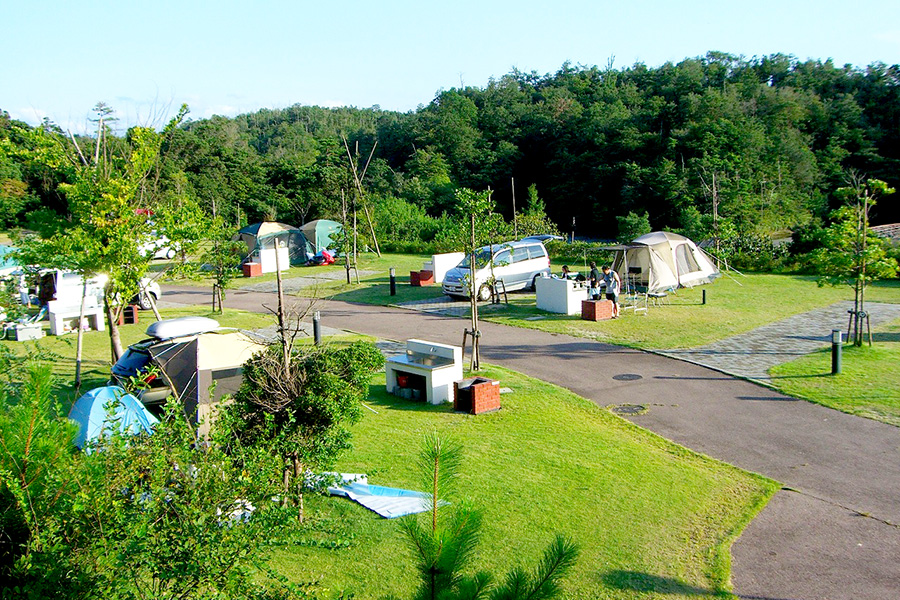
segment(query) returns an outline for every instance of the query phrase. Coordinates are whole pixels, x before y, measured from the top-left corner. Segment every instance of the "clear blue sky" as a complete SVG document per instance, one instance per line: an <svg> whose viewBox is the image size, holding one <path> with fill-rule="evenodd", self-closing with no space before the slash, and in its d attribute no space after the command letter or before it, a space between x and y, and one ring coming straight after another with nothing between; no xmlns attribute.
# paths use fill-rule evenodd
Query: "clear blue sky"
<svg viewBox="0 0 900 600"><path fill-rule="evenodd" d="M755 1L747 4L727 1L607 0L455 0L446 2L410 1L233 1L153 0L149 2L54 0L8 0L0 11L0 108L33 125L45 116L78 133L89 129L90 109L100 100L114 107L123 124L161 124L183 103L189 104L193 119L302 104L328 106L346 105L408 111L432 100L438 90L467 85L482 86L514 69L552 74L564 63L605 66L613 56L615 69L642 62L652 67L717 50L747 57L781 53L863 67L873 62L900 63L900 0Z"/></svg>

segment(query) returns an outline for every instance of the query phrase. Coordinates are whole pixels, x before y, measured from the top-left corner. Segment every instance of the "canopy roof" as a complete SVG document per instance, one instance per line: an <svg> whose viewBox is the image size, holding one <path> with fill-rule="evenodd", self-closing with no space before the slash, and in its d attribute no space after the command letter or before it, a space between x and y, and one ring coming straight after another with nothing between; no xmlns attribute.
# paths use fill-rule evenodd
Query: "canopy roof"
<svg viewBox="0 0 900 600"><path fill-rule="evenodd" d="M275 233L297 230L299 228L279 222L269 221L249 225L237 231L240 234L250 234L256 236L263 236Z"/></svg>

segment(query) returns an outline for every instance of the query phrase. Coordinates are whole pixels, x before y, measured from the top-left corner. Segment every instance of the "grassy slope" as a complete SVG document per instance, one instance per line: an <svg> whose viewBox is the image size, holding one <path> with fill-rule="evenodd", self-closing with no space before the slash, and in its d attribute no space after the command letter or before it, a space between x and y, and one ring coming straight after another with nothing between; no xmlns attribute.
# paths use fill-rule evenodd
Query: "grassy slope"
<svg viewBox="0 0 900 600"><path fill-rule="evenodd" d="M874 333L875 344L871 348L866 345L859 348L847 345L843 349L842 373L831 377L831 348L774 368L769 372L775 377L773 384L783 393L813 401L846 412L872 418L900 426L900 332L900 320L881 328Z"/></svg>
<svg viewBox="0 0 900 600"><path fill-rule="evenodd" d="M559 388L495 367L487 372L516 391L502 397L503 409L497 413L473 417L388 396L377 377L372 389L372 406L379 414L368 412L354 430L354 450L340 462L342 472L368 472L371 483L416 488L414 461L423 433L434 430L454 436L467 448L460 488L485 509L485 536L476 558L479 567L501 575L518 562L533 566L556 531L567 534L578 542L583 552L568 585L570 598L632 597L628 591L654 591L649 597L670 598L720 590L728 585L730 542L776 489L774 483L690 452L641 429ZM376 598L392 592L406 598L413 586L409 557L395 525L343 499L312 498L309 502L319 527L355 532L351 548L334 550L303 546L279 552L274 566L299 581L317 577L333 592L351 592L360 598Z"/></svg>

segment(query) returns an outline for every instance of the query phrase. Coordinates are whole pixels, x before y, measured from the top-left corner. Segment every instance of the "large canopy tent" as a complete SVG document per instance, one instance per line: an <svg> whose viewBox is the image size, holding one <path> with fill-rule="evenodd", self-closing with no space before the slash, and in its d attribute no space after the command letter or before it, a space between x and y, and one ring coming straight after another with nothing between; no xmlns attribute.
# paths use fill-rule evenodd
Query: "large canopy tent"
<svg viewBox="0 0 900 600"><path fill-rule="evenodd" d="M275 248L276 240L287 247L292 266L305 264L308 259L308 253L315 253L316 251L301 229L282 223L269 221L249 225L239 230L232 240L244 242L248 247L248 258L259 254L260 250Z"/></svg>
<svg viewBox="0 0 900 600"><path fill-rule="evenodd" d="M313 253L317 253L325 249L335 250L335 236L340 233L342 226L340 223L325 219L318 219L307 223L300 228L306 238L314 248Z"/></svg>
<svg viewBox="0 0 900 600"><path fill-rule="evenodd" d="M106 386L93 389L80 397L72 407L68 417L79 425L79 430L74 443L81 448L103 435L117 431L128 434L151 433L158 421L137 398L118 386Z"/></svg>
<svg viewBox="0 0 900 600"><path fill-rule="evenodd" d="M653 232L633 240L630 244L608 248L617 252L612 267L619 273L626 285L637 291L651 294L674 290L680 287L690 287L711 282L721 274L710 257L691 240L683 236L669 232Z"/></svg>

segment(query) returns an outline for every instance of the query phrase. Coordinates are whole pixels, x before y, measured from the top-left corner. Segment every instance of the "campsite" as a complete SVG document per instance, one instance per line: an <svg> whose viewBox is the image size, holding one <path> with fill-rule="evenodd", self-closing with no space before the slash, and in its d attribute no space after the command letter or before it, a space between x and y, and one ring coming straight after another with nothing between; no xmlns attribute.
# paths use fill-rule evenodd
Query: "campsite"
<svg viewBox="0 0 900 600"><path fill-rule="evenodd" d="M100 101L84 126L0 109L0 597L282 600L381 599L831 598L869 600L897 597L900 388L900 242L897 223L897 67L712 52L672 64L598 67L566 62L555 74L515 69L480 86L465 73L414 109L311 106L279 94L281 108L239 109L170 105L141 121ZM247 85L226 104L235 108L257 85ZM308 77L277 77L283 87Z"/></svg>

